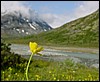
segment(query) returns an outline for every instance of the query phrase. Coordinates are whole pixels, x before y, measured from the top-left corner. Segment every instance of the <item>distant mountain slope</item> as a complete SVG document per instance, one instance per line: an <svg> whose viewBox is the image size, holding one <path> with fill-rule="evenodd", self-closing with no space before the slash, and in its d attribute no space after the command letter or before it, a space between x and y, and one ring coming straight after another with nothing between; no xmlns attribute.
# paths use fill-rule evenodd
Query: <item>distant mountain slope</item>
<svg viewBox="0 0 100 82"><path fill-rule="evenodd" d="M45 33L39 35L39 39L41 37L42 40L43 38L44 42L55 44L67 45L65 46L69 45L74 45L72 46L77 45L86 46L84 45L92 46L94 45L99 46L98 42L99 44L99 10L97 10L97 11L89 15L78 19L65 24L62 26L58 28Z"/></svg>
<svg viewBox="0 0 100 82"><path fill-rule="evenodd" d="M45 32L35 35L28 36L21 39L22 40L26 41L27 44L30 41L35 41L39 43L40 44L49 45L56 46L60 45L61 46L73 46L88 47L98 47L99 45L99 10L97 10L97 11L89 15L78 19L65 24L62 26L58 28L50 30L50 31Z"/></svg>
<svg viewBox="0 0 100 82"><path fill-rule="evenodd" d="M6 12L1 14L1 32L2 36L13 36L11 37L16 36L23 36L33 34L37 34L41 32L51 30L52 29L51 26L50 26L44 21L40 18L39 17L38 15L34 14L34 13L31 9L30 11L29 14L30 12L30 17L27 17L23 16L23 14L18 11L10 12L6 13Z"/></svg>

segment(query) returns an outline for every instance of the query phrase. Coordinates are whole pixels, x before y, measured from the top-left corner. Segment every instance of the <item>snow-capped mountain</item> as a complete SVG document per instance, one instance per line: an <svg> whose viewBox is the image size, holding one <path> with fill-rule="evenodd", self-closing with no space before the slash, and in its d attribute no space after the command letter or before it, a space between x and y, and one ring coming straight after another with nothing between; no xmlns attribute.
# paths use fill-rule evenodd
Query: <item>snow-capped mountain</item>
<svg viewBox="0 0 100 82"><path fill-rule="evenodd" d="M3 13L1 13L1 34L3 35L7 34L5 35L9 35L14 36L12 35L17 36L21 36L22 35L23 36L32 34L36 34L41 32L50 30L53 28L50 26L44 21L40 18L38 14L31 10L29 10L29 14L30 15L26 16L21 12L20 11L8 12L7 11Z"/></svg>

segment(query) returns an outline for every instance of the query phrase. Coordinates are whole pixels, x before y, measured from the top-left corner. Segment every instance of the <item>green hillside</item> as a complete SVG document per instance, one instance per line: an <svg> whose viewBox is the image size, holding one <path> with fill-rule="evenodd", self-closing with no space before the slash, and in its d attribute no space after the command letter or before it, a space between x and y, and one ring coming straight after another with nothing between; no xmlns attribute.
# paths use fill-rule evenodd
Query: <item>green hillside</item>
<svg viewBox="0 0 100 82"><path fill-rule="evenodd" d="M65 24L62 26L58 28L45 32L35 35L31 35L23 38L18 39L20 38L13 39L12 37L12 39L10 38L9 42L20 43L28 43L30 41L35 41L42 45L60 46L69 46L84 47L98 47L99 45L99 10L97 10L97 11L89 15L78 19Z"/></svg>

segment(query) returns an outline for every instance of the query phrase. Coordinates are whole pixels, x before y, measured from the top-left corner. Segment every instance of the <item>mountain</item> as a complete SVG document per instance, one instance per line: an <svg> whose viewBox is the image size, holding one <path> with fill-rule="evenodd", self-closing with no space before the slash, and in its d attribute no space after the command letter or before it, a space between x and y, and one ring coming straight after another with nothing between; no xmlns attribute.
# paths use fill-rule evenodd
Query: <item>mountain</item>
<svg viewBox="0 0 100 82"><path fill-rule="evenodd" d="M65 24L58 28L54 29L48 31L33 35L27 36L23 38L19 38L11 41L11 40L8 42L13 42L18 43L16 42L22 43L23 43L23 42L28 44L30 40L31 41L35 41L40 44L43 45L57 46L61 46L64 47L62 46L82 47L99 47L99 10L96 11L91 14L84 17L82 17L80 18Z"/></svg>
<svg viewBox="0 0 100 82"><path fill-rule="evenodd" d="M13 36L11 37L16 36L24 36L32 34L37 34L41 32L51 30L52 28L52 27L48 25L45 21L40 18L39 15L37 15L34 11L30 10L29 11L29 16L25 16L24 14L19 11L7 12L7 11L1 14L1 35L4 36Z"/></svg>
<svg viewBox="0 0 100 82"><path fill-rule="evenodd" d="M44 33L41 33L33 37L34 36L29 37L29 39L32 38L39 43L44 44L42 43L49 45L53 45L57 46L55 45L68 46L78 46L83 47L81 46L86 47L95 47L99 46L99 8L98 10L89 15L80 18L65 24L60 27L49 31ZM27 36L26 38L28 38Z"/></svg>

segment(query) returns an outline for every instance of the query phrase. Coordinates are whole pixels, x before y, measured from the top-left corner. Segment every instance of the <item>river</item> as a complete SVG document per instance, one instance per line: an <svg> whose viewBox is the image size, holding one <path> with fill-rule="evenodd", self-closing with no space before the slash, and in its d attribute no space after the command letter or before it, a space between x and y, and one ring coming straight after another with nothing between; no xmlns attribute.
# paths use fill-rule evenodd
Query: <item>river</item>
<svg viewBox="0 0 100 82"><path fill-rule="evenodd" d="M43 54L43 56L42 57L38 56L34 56L34 58L41 59L41 58L47 60L51 60L49 59L59 61L64 60L68 58L72 59L74 62L80 62L85 64L89 66L93 66L97 68L99 68L99 54L95 53L95 54L90 53L76 52L71 52L62 50L52 49L48 47L49 48L45 47L47 48L43 48L45 49L39 53ZM21 55L24 57L28 57L28 59L31 53L29 49L29 46L28 45L16 44L12 44L11 47L11 51Z"/></svg>

